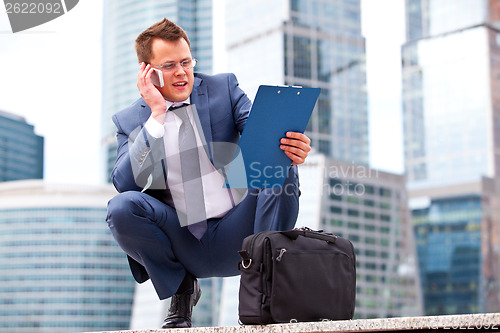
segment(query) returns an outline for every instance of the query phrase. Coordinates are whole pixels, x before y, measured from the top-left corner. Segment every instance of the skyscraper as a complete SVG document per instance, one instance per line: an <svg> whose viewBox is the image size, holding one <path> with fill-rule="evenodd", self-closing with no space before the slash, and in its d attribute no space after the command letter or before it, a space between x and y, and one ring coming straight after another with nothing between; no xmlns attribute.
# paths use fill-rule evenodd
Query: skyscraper
<svg viewBox="0 0 500 333"><path fill-rule="evenodd" d="M337 160L367 165L369 160L365 57L365 41L361 34L360 1L332 0L281 0L273 1L258 0L254 1L228 1L226 8L226 41L228 53L228 70L235 73L242 87L252 100L260 84L318 87L322 89L317 104L305 133L312 139L312 144L319 152Z"/></svg>
<svg viewBox="0 0 500 333"><path fill-rule="evenodd" d="M500 174L500 65L497 59L500 55L500 9L498 1L488 0L469 1L463 0L450 2L441 0L406 0L407 40L402 49L403 65L405 161L409 190L413 189L477 181L482 175L491 177Z"/></svg>
<svg viewBox="0 0 500 333"><path fill-rule="evenodd" d="M493 248L498 247L499 241L488 234L488 230L498 230L499 219L497 210L491 208L498 199L497 185L500 174L500 37L500 2L491 0L466 1L424 0L406 0L407 40L402 49L403 77L403 104L405 162L412 213L415 226L426 313L433 314L496 311L500 310L498 256L486 255Z"/></svg>
<svg viewBox="0 0 500 333"><path fill-rule="evenodd" d="M306 165L300 167L301 187L318 186L317 191L303 191L300 200L300 214L296 225L323 229L336 233L344 233L359 249L361 279L355 316L362 318L395 315L406 313L420 313L419 291L410 291L415 282L411 279L407 281L400 275L398 282L393 284L401 297L394 296L388 289L389 280L397 278L393 271L405 266L400 258L388 257L389 249L399 249L402 241L412 245L412 236L407 234L392 245L395 238L387 236L406 227L405 207L393 202L389 211L398 208L402 212L381 214L386 221L381 221L378 206L375 213L369 208L363 208L363 199L349 198L357 203L347 209L348 195L336 197L342 208L330 206L327 195L323 195L321 188L330 186L328 177L324 177L324 168L343 161L359 167L368 165L369 159L365 53L365 41L361 33L361 1L332 0L283 0L273 1L258 0L250 2L228 1L225 8L227 60L229 71L235 73L242 88L252 100L255 95L259 85L291 85L322 88L321 93L306 130L316 151L330 157L326 163L324 157L308 158ZM388 176L386 180L390 195L381 201L399 201L396 197L405 193L400 178ZM237 308L234 293L236 280L224 280L224 308ZM340 176L334 181L366 182L353 176L350 180ZM236 324L235 317L225 316L220 318L226 324ZM380 306L380 298L384 297L384 305ZM379 201L370 199L373 205ZM369 219L363 215L366 209Z"/></svg>
<svg viewBox="0 0 500 333"><path fill-rule="evenodd" d="M34 127L26 122L23 117L6 112L0 110L0 182L7 181L27 179L42 179L44 167L44 137L34 134Z"/></svg>
<svg viewBox="0 0 500 333"><path fill-rule="evenodd" d="M92 187L48 184L40 180L25 180L0 183L0 331L16 333L54 332L79 332L128 329L132 307L134 284L125 255L116 244L105 221L107 201L115 194L111 185Z"/></svg>
<svg viewBox="0 0 500 333"><path fill-rule="evenodd" d="M500 311L500 255L497 250L499 245L498 236L500 232L500 199L500 184L498 180L485 177L479 181L450 187L440 187L422 190L418 193L414 193L411 201L414 227L426 314L430 315L496 312Z"/></svg>

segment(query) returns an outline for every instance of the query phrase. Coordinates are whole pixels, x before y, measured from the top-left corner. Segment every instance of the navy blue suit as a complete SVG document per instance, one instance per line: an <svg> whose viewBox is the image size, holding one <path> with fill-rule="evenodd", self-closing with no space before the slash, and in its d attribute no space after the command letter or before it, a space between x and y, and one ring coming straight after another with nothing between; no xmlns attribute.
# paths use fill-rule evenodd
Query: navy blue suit
<svg viewBox="0 0 500 333"><path fill-rule="evenodd" d="M139 284L150 278L160 299L168 298L174 294L184 277L186 270L198 277L238 275L237 265L239 261L237 251L241 249L242 241L246 236L265 230L284 230L293 228L298 214L298 177L296 167L291 167L287 178L282 188L266 189L249 189L248 195L221 219L209 219L207 233L198 241L185 227L181 227L175 209L166 204L167 190L157 184L165 186L165 171L158 167L162 158L155 151L163 151L163 138L157 139L149 135L143 126L152 113L142 98L112 117L117 129L118 149L116 162L112 174L112 180L119 194L108 202L108 224L117 242L127 254L133 276ZM207 75L196 73L190 98L197 110L207 145L210 159L216 168L221 167L213 157L217 146L210 143L225 142L236 144L244 127L251 108L251 102L238 85L236 77L232 74Z"/></svg>

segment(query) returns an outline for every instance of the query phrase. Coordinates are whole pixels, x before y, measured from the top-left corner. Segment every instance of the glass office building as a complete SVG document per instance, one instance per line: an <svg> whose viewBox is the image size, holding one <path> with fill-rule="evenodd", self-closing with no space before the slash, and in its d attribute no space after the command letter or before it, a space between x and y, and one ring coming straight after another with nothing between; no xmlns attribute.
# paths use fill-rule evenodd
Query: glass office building
<svg viewBox="0 0 500 333"><path fill-rule="evenodd" d="M462 182L477 181L481 175L492 177L500 172L500 62L500 9L497 1L479 0L475 1L407 0L407 41L402 47L405 150L405 161L409 190L434 186L441 186Z"/></svg>
<svg viewBox="0 0 500 333"><path fill-rule="evenodd" d="M412 212L415 229L421 275L427 315L437 315L449 313L460 313L465 314L483 312L484 308L480 306L481 272L482 268L481 255L481 228L482 214L481 197L477 195L469 195L464 197L440 198L432 201L430 205L421 209L416 209ZM451 287L454 293L448 292Z"/></svg>
<svg viewBox="0 0 500 333"><path fill-rule="evenodd" d="M486 226L498 225L498 216L489 212L497 194L485 190L483 177L489 177L494 184L500 173L500 43L500 2L487 0L468 1L422 0L406 0L407 41L402 48L403 80L403 107L405 163L412 214L415 228L426 314L445 314L499 311L498 302L498 257L484 255L499 244L497 239L491 237Z"/></svg>
<svg viewBox="0 0 500 333"><path fill-rule="evenodd" d="M414 193L410 201L412 208L412 218L414 226L425 307L425 314L432 315L500 312L500 257L498 250L500 243L498 236L500 232L500 180L484 177L480 181L446 187L438 187Z"/></svg>
<svg viewBox="0 0 500 333"><path fill-rule="evenodd" d="M306 130L316 151L336 160L367 166L369 161L365 52L365 41L361 33L361 13L360 1L332 0L283 0L273 1L258 0L250 2L228 1L225 8L227 61L228 71L235 73L243 90L253 99L260 85L293 85L307 87L320 87L322 90ZM301 185L300 214L296 225L331 231L352 239L359 252L358 297L355 313L356 318L368 318L411 313L421 314L418 289L410 290L415 284L412 277L409 282L403 281L406 277L393 275L400 262L390 252L396 241L392 234L396 229L388 231L401 221L401 216L389 218L392 222L381 222L378 205L368 214L372 220L365 226L364 211L351 207L341 212L333 212L321 190L321 186L328 186L328 180L324 178L324 168L330 164L326 162L318 162L310 156L305 166L300 168ZM237 278L224 279L220 322L224 325L237 325ZM391 194L389 201L400 191L404 192L404 186ZM320 187L317 191L305 190L311 186ZM329 225L332 219L344 225ZM344 199L343 207L347 205L347 193ZM390 292L389 283L396 287ZM343 176L337 181L346 181ZM384 239L381 230L386 233Z"/></svg>
<svg viewBox="0 0 500 333"><path fill-rule="evenodd" d="M23 117L6 112L0 110L0 182L7 181L27 179L42 179L44 168L44 137L35 134L33 125L28 124Z"/></svg>
<svg viewBox="0 0 500 333"><path fill-rule="evenodd" d="M361 34L360 0L276 0L272 4L264 0L255 1L228 1L226 7L226 42L228 53L228 70L236 74L243 90L253 99L259 85L294 85L308 87L320 87L322 90L306 131L316 149L333 159L367 165L369 160L365 54L365 41Z"/></svg>
<svg viewBox="0 0 500 333"><path fill-rule="evenodd" d="M0 184L0 331L14 333L57 332L84 332L129 329L134 284L126 257L116 244L106 223L106 203L115 193L110 185L93 187L53 185L36 180L7 182Z"/></svg>

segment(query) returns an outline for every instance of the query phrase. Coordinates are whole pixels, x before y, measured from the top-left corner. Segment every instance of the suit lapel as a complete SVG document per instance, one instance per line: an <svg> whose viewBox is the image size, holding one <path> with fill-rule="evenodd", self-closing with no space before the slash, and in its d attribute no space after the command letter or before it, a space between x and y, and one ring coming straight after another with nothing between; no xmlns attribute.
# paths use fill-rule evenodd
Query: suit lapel
<svg viewBox="0 0 500 333"><path fill-rule="evenodd" d="M203 84L203 80L195 76L192 94L191 95L191 104L195 105L197 111L208 148L208 153L211 161L212 157L211 144L213 139L212 136L210 117L210 111L208 101L207 85Z"/></svg>
<svg viewBox="0 0 500 333"><path fill-rule="evenodd" d="M138 113L139 119L139 123L142 127L151 115L151 111L150 107L146 104L144 100L142 99L140 104L141 106L141 107Z"/></svg>

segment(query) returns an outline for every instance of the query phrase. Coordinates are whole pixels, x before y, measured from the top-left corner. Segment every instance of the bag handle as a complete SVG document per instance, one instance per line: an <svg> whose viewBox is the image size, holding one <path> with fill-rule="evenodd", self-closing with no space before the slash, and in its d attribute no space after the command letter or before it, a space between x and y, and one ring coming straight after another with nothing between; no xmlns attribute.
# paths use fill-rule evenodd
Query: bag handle
<svg viewBox="0 0 500 333"><path fill-rule="evenodd" d="M303 228L298 228L286 231L282 231L281 233L286 236L293 240L295 240L300 236L322 240L323 240L329 243L335 243L338 237L339 236L329 233L325 233L322 231L316 231L306 227L301 227Z"/></svg>

